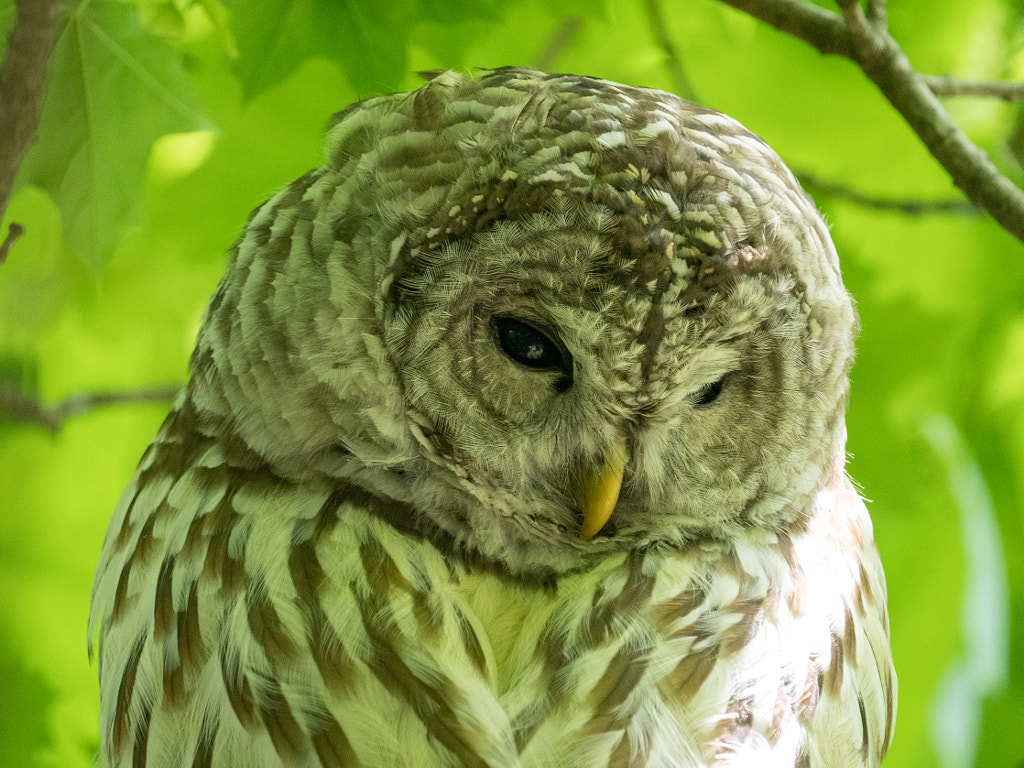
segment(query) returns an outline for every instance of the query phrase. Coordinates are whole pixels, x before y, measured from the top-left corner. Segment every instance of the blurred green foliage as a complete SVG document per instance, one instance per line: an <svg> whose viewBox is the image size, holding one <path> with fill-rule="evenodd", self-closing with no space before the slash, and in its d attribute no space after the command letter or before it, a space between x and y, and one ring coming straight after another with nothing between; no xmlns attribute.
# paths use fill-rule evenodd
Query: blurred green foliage
<svg viewBox="0 0 1024 768"><path fill-rule="evenodd" d="M320 160L323 130L330 115L358 98L416 86L415 70L525 63L673 90L671 70L641 0L346 0L93 0L66 6L37 143L24 165L7 218L28 227L0 272L0 381L49 406L81 392L133 390L185 381L187 359L202 310L224 267L224 253L252 208ZM900 707L888 768L1018 768L1024 758L1024 247L983 215L913 215L872 210L833 194L819 194L864 323L849 418L850 469L871 505L889 580L892 640L900 681ZM90 584L105 528L121 490L168 408L164 405L115 405L67 420L58 432L0 415L0 745L2 766L92 766L97 748L98 690L85 647ZM737 118L773 145L794 169L882 198L957 199L959 193L896 113L850 62L831 59L713 0L662 3L667 31L699 100ZM985 79L1024 78L1024 12L1017 0L904 0L890 4L890 28L921 72ZM1022 146L1022 106L964 97L947 103L957 122L1019 186L1024 175L1010 148ZM11 27L14 3L0 0L0 33Z"/></svg>

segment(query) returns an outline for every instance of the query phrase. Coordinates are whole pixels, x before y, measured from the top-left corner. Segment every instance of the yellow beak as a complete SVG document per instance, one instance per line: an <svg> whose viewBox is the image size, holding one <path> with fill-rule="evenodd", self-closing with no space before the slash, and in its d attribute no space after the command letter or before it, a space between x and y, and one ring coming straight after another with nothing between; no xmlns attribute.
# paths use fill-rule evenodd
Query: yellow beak
<svg viewBox="0 0 1024 768"><path fill-rule="evenodd" d="M618 441L613 445L601 464L583 473L576 486L576 502L584 517L579 536L584 541L589 541L601 530L613 512L620 492L624 470L628 459L624 439L620 437Z"/></svg>

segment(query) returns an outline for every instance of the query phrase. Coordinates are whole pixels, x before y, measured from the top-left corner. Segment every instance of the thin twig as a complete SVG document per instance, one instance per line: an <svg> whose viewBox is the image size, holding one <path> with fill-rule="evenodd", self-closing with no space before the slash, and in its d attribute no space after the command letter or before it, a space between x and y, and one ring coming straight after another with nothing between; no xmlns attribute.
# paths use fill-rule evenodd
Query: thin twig
<svg viewBox="0 0 1024 768"><path fill-rule="evenodd" d="M24 234L25 230L24 226L13 221L9 226L8 233L0 245L0 267L4 264L10 249L19 238Z"/></svg>
<svg viewBox="0 0 1024 768"><path fill-rule="evenodd" d="M953 97L964 96L992 98L1013 102L1019 102L1024 101L1024 82L1018 81L982 81L968 80L942 76L935 76L923 75L923 79L935 96L940 97Z"/></svg>
<svg viewBox="0 0 1024 768"><path fill-rule="evenodd" d="M920 74L916 72L896 41L877 23L879 11L876 3L873 20L869 20L857 0L837 0L842 16L821 9L802 0L721 0L815 47L823 53L841 55L853 60L874 83L901 115L972 203L990 214L1005 229L1024 242L1024 192L1001 174L988 157L957 127Z"/></svg>
<svg viewBox="0 0 1024 768"><path fill-rule="evenodd" d="M157 387L135 391L85 393L69 396L55 406L47 407L34 398L9 385L0 384L0 416L15 421L39 424L54 433L59 432L65 421L99 407L135 403L163 403L173 401L181 389L180 386Z"/></svg>
<svg viewBox="0 0 1024 768"><path fill-rule="evenodd" d="M697 99L696 90L687 74L677 49L672 39L668 33L667 27L659 0L643 0L648 17L653 36L666 57L666 67L673 84L673 88L676 94L684 98L692 100Z"/></svg>
<svg viewBox="0 0 1024 768"><path fill-rule="evenodd" d="M536 57L535 64L536 68L543 71L548 71L575 38L583 23L581 17L571 16L564 19L546 44L544 50Z"/></svg>
<svg viewBox="0 0 1024 768"><path fill-rule="evenodd" d="M53 45L59 5L58 0L17 0L15 23L8 40L6 52L0 72L0 223L3 219L13 190L15 179L24 157L35 137L46 78L47 64ZM0 247L0 265L5 260L10 247L24 231L23 226L12 224L8 234Z"/></svg>
<svg viewBox="0 0 1024 768"><path fill-rule="evenodd" d="M867 0L866 11L867 17L875 28L884 31L887 27L887 4L886 0Z"/></svg>
<svg viewBox="0 0 1024 768"><path fill-rule="evenodd" d="M862 193L840 184L824 180L812 174L794 171L801 184L811 192L816 192L872 209L893 211L910 215L924 215L943 214L966 215L978 214L979 210L964 200L930 201L907 199L881 198Z"/></svg>

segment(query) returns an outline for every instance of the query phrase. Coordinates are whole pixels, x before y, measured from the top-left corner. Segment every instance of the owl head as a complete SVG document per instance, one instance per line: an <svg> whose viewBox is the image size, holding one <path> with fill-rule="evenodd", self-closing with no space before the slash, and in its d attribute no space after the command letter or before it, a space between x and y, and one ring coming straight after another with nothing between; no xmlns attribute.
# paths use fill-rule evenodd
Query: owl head
<svg viewBox="0 0 1024 768"><path fill-rule="evenodd" d="M666 93L585 77L506 67L472 76L453 71L437 73L419 90L383 96L352 105L334 118L325 162L256 210L234 248L227 273L210 305L196 350L188 396L208 430L289 481L324 483L360 496L395 525L419 532L447 549L485 559L518 576L546 576L584 567L611 552L733 537L753 527L780 529L801 523L817 493L842 471L845 409L856 319L826 226L783 163L765 143L731 118Z"/></svg>

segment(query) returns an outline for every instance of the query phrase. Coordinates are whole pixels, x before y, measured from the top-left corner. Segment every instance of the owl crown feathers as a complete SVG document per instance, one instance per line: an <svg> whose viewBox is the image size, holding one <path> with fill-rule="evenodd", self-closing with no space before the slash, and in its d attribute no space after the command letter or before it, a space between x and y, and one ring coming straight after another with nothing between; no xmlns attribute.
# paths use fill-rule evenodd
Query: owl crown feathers
<svg viewBox="0 0 1024 768"><path fill-rule="evenodd" d="M817 302L817 289L838 281L838 261L823 223L795 243L776 243L781 221L809 214L813 205L773 149L726 115L658 90L632 87L584 76L545 73L515 66L483 71L478 79L452 70L437 73L418 91L388 95L351 105L333 118L326 150L342 184L337 197L356 225L362 216L396 231L381 284L390 289L420 254L500 220L510 220L541 210L559 198L590 200L604 207L615 221L616 249L609 254L640 287L664 291L672 277L671 262L676 259L691 261L691 283L711 293L739 269L788 270L807 286L810 307ZM367 194L378 187L385 195Z"/></svg>

